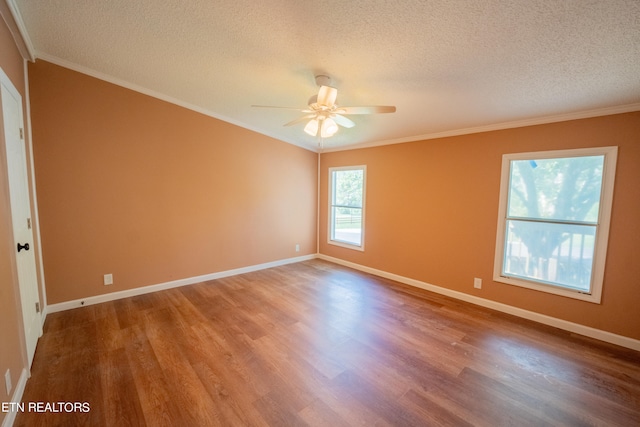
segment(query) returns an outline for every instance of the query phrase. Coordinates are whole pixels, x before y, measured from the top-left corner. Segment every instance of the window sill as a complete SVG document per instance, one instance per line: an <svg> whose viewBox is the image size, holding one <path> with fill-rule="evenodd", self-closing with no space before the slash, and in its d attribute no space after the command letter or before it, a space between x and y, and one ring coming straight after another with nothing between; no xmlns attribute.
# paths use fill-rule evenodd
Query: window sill
<svg viewBox="0 0 640 427"><path fill-rule="evenodd" d="M584 293L576 290L572 290L567 288L563 288L512 277L507 277L499 275L494 275L493 281L508 284L551 294L580 300L592 303L599 304L601 303L601 292L596 292L596 290L591 294Z"/></svg>
<svg viewBox="0 0 640 427"><path fill-rule="evenodd" d="M364 245L359 246L351 243L342 241L334 240L328 240L328 243L332 245L341 247L349 249L356 250L364 252Z"/></svg>

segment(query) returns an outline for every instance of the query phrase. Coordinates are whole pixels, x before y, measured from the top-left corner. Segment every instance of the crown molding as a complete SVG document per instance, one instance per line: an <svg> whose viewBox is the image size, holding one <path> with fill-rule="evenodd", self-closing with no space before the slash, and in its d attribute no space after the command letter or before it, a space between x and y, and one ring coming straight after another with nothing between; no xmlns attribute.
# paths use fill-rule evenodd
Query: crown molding
<svg viewBox="0 0 640 427"><path fill-rule="evenodd" d="M46 53L37 51L35 57L51 63L89 76L148 96L170 103L225 122L266 136L282 142L288 143L313 152L317 152L317 150L301 142L284 140L275 135L272 135L240 121L218 114L210 110L201 107L178 99L165 94L113 76Z"/></svg>
<svg viewBox="0 0 640 427"><path fill-rule="evenodd" d="M0 1L0 14L4 20L16 43L18 49L24 59L33 62L35 59L34 48L27 31L24 22L17 6L14 0L7 0L3 1Z"/></svg>
<svg viewBox="0 0 640 427"><path fill-rule="evenodd" d="M404 138L389 140L384 140L341 147L333 147L322 150L323 153L374 147L435 139L479 133L524 127L590 118L631 112L640 111L640 103L629 104L561 114L545 116L528 119L512 121L482 126L459 129L427 134L419 135Z"/></svg>
<svg viewBox="0 0 640 427"><path fill-rule="evenodd" d="M172 97L162 93L127 81L113 76L60 58L43 52L35 51L35 57L65 68L153 97L231 124L316 153L325 153L358 149L443 138L516 128L574 120L640 111L640 103L636 103L539 117L480 126L412 136L398 139L384 140L355 144L340 147L316 148L297 140L284 140L280 137L234 119L216 113L210 110L201 107Z"/></svg>

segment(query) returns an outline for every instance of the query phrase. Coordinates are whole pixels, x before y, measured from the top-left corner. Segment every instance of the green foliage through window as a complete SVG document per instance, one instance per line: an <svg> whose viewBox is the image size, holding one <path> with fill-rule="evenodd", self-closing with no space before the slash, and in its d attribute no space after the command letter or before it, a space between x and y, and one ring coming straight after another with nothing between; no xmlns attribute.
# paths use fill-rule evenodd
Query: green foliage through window
<svg viewBox="0 0 640 427"><path fill-rule="evenodd" d="M496 280L542 290L532 282L590 295L596 288L599 294L593 300L599 301L602 282L612 196L613 183L617 153L616 146L590 149L565 150L557 152L525 153L503 155L503 170L498 249L496 256Z"/></svg>
<svg viewBox="0 0 640 427"><path fill-rule="evenodd" d="M333 243L341 243L362 247L364 195L365 167L354 167L352 168L334 168L330 169L330 188L331 192L330 197L330 234L329 241Z"/></svg>

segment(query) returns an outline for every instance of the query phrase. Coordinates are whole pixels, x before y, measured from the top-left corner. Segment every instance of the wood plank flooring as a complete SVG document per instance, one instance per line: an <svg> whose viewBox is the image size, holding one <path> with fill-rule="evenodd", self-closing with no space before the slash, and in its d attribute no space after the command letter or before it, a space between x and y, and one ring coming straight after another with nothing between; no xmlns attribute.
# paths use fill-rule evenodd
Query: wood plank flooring
<svg viewBox="0 0 640 427"><path fill-rule="evenodd" d="M19 412L15 426L164 426L422 426L429 425L520 426L565 425L640 426L640 353L530 322L318 260L280 267L48 315L22 402L89 402L90 412Z"/></svg>

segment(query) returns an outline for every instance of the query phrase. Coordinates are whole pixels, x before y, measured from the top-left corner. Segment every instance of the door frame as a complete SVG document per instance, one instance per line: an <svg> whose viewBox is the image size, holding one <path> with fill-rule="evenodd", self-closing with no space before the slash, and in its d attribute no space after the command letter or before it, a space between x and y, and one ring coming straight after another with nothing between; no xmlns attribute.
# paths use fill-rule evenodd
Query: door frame
<svg viewBox="0 0 640 427"><path fill-rule="evenodd" d="M33 235L36 252L36 267L38 275L39 287L39 295L42 303L41 312L41 327L44 328L44 324L48 310L47 294L45 285L44 264L42 250L38 204L36 187L35 168L33 150L29 84L28 63L25 59L23 73L25 81L25 96L23 102L23 108L26 112L26 117L23 117L23 123L25 127L26 154L28 181L31 196L30 198L32 217Z"/></svg>
<svg viewBox="0 0 640 427"><path fill-rule="evenodd" d="M46 293L44 287L44 277L40 239L39 221L37 213L34 167L32 151L30 114L30 107L28 97L27 64L25 60L24 67L26 101L0 66L0 84L6 88L18 101L20 123L23 130L22 141L25 155L26 183L28 191L27 197L29 204L29 212L31 220L31 231L34 249L34 277L36 281L35 288L40 306L38 331L38 337L42 336L44 321L46 317ZM20 319L22 326L22 337L23 355L27 372L30 376L31 364L34 355L28 355L27 335L27 326L24 320L22 297L22 285L17 275L18 265L17 257L15 255L12 261L16 270L14 289L16 293L16 303L21 314ZM27 118L28 132L25 128L25 101L27 106ZM6 156L6 140L1 146ZM0 114L5 115L0 104ZM13 232L13 219L11 219L11 227ZM9 173L7 169L7 178L9 181ZM8 200L11 204L11 196ZM4 126L1 131L4 133ZM9 161L7 156L7 166Z"/></svg>

